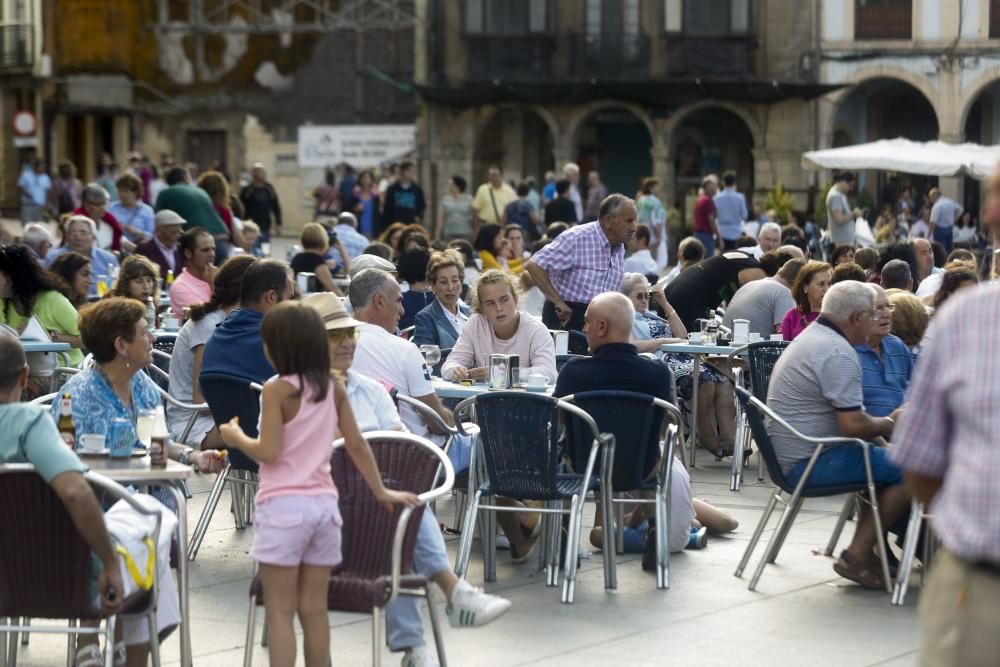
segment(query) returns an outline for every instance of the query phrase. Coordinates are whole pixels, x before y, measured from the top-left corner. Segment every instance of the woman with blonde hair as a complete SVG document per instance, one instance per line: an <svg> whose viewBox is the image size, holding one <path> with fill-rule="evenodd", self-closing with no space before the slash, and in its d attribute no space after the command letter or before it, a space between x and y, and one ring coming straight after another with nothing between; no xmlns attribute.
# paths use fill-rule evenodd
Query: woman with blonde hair
<svg viewBox="0 0 1000 667"><path fill-rule="evenodd" d="M329 291L343 297L343 294L334 281L326 258L329 248L329 239L328 232L320 223L310 222L304 226L300 235L300 243L303 249L292 258L290 265L296 277L301 273L314 273L316 278L315 291ZM347 254L341 246L341 257L345 258L345 271L349 268Z"/></svg>
<svg viewBox="0 0 1000 667"><path fill-rule="evenodd" d="M886 293L892 306L891 333L900 338L909 349L915 361L919 354L922 342L930 320L926 307L921 300L912 293L901 289L889 289Z"/></svg>
<svg viewBox="0 0 1000 667"><path fill-rule="evenodd" d="M416 345L433 344L437 345L442 349L453 348L471 314L470 309L461 299L465 271L463 259L457 250L449 249L432 254L426 270L427 278L435 297L434 301L417 313L414 319L415 328L412 340Z"/></svg>

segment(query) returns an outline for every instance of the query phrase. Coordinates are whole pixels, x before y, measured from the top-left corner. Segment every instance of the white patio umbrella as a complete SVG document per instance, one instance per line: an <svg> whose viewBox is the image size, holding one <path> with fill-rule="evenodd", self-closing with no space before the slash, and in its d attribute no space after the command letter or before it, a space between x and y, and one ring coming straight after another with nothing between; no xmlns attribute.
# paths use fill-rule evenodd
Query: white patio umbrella
<svg viewBox="0 0 1000 667"><path fill-rule="evenodd" d="M846 169L861 170L873 169L945 177L967 175L978 180L985 180L1000 161L1000 146L985 146L971 143L953 144L937 141L919 142L901 138L895 138L837 148L806 152L802 158L802 167L810 170L829 169L842 170Z"/></svg>

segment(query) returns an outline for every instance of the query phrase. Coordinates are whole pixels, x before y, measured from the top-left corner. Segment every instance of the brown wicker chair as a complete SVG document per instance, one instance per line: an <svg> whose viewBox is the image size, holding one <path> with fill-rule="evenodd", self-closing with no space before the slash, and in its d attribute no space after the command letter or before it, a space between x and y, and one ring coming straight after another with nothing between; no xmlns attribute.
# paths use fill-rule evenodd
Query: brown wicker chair
<svg viewBox="0 0 1000 667"><path fill-rule="evenodd" d="M0 623L0 639L9 639L9 664L16 664L18 632L66 633L68 637L68 664L71 664L74 634L105 634L107 646L113 645L116 616L104 617L88 595L91 554L90 548L75 527L61 500L29 464L0 464L0 506L19 510L0 512L0 532L4 537L0 542L0 619L22 622ZM150 629L150 650L154 667L160 667L156 612L156 579L151 589L125 598L119 617L146 616ZM84 476L90 484L107 496L123 499L145 516L155 514L132 498L128 491L116 483L89 471ZM69 626L28 626L27 621L34 618L71 619ZM75 627L78 620L100 621L106 619L106 629ZM107 667L112 666L113 650L106 652ZM156 534L159 530L159 515L156 513ZM6 653L3 646L0 641L0 652Z"/></svg>
<svg viewBox="0 0 1000 667"><path fill-rule="evenodd" d="M339 491L339 506L342 517L342 562L332 573L328 594L328 610L372 614L372 666L381 665L382 625L381 611L399 595L428 597L428 580L424 576L411 574L411 565L421 514L428 503L449 493L454 483L454 472L449 460L438 446L425 439L408 433L392 431L375 431L364 434L373 452L385 485L389 488L417 493L422 503L417 509L404 508L390 514L377 502L338 439L331 461L332 474ZM262 585L258 574L253 580L250 590L250 606L244 662L245 667L251 666L256 620L256 607L264 605ZM447 667L442 638L434 605L429 603L430 616L440 665ZM443 469L443 480L435 483Z"/></svg>

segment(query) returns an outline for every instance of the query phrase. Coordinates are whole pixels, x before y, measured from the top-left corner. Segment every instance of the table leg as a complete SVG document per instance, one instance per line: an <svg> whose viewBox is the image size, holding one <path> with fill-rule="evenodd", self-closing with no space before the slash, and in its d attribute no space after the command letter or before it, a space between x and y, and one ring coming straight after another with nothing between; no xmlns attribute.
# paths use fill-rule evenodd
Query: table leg
<svg viewBox="0 0 1000 667"><path fill-rule="evenodd" d="M689 460L688 464L689 468L695 468L695 454L698 444L699 388L700 384L699 380L701 360L701 355L696 353L691 355L693 359L692 378L692 398L691 415L692 423L688 439L689 443Z"/></svg>
<svg viewBox="0 0 1000 667"><path fill-rule="evenodd" d="M178 511L177 537L178 543L178 553L177 564L180 612L181 616L180 640L181 652L181 667L192 667L192 656L189 609L189 588L187 552L188 548L187 513L186 498L183 492L172 484L167 487L173 495L177 503Z"/></svg>

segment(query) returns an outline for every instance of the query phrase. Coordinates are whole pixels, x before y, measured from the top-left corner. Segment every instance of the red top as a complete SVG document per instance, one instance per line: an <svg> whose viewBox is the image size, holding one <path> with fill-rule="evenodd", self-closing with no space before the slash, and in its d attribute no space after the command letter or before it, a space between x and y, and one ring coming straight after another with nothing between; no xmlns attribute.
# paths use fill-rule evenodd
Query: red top
<svg viewBox="0 0 1000 667"><path fill-rule="evenodd" d="M234 223L232 213L230 209L217 203L213 202L213 206L215 210L219 215L229 232L230 240L234 242L233 235L233 227Z"/></svg>
<svg viewBox="0 0 1000 667"><path fill-rule="evenodd" d="M697 202L694 211L694 226L693 228L695 232L714 233L714 229L709 220L709 216L714 216L716 213L716 208L713 199L706 195L702 195Z"/></svg>
<svg viewBox="0 0 1000 667"><path fill-rule="evenodd" d="M98 228L103 224L107 224L111 228L113 235L112 241L110 249L117 252L121 252L121 240L123 233L121 226L115 217L110 212L105 212L101 221L94 221ZM89 218L90 217L82 206L73 211L73 215L82 215Z"/></svg>

